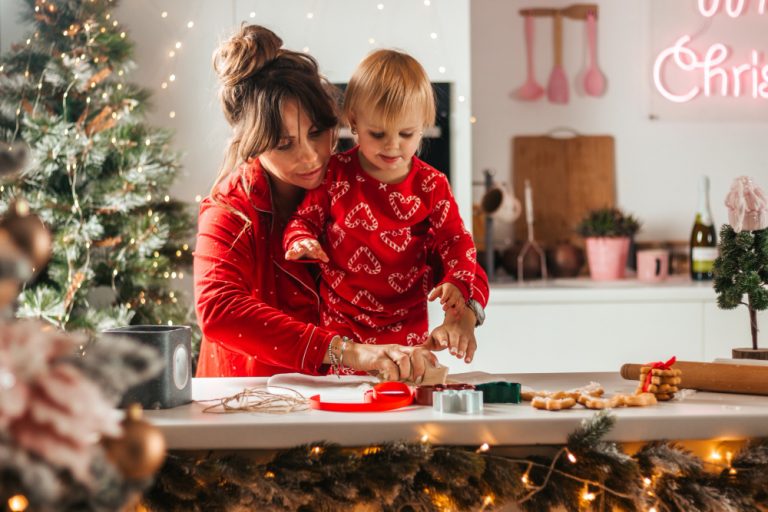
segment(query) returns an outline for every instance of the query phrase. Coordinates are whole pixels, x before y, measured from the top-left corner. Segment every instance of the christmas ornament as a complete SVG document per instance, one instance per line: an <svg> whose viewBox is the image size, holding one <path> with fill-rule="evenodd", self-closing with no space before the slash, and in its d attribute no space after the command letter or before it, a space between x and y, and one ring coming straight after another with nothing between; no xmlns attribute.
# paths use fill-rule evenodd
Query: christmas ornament
<svg viewBox="0 0 768 512"><path fill-rule="evenodd" d="M144 479L154 474L164 462L166 445L165 439L160 430L142 419L142 407L137 404L131 404L126 411L126 416L121 424L123 432L122 438L105 438L103 444L107 452L108 457L125 477L132 480Z"/></svg>

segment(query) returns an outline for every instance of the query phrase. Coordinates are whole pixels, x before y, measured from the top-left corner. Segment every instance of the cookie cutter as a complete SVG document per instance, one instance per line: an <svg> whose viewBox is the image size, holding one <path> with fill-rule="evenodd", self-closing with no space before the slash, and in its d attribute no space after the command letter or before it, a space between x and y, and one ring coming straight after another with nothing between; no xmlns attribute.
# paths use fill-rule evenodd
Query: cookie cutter
<svg viewBox="0 0 768 512"><path fill-rule="evenodd" d="M465 389L461 390L457 390L446 389L446 390L433 392L433 410L443 413L458 413L477 414L483 411L483 396L481 391Z"/></svg>
<svg viewBox="0 0 768 512"><path fill-rule="evenodd" d="M483 392L483 399L485 403L514 403L516 404L521 402L521 383L501 381L497 381L476 385L476 389Z"/></svg>
<svg viewBox="0 0 768 512"><path fill-rule="evenodd" d="M429 406L433 405L433 391L456 390L474 390L475 386L470 384L458 383L456 384L440 384L416 386L414 393L414 403L418 405Z"/></svg>

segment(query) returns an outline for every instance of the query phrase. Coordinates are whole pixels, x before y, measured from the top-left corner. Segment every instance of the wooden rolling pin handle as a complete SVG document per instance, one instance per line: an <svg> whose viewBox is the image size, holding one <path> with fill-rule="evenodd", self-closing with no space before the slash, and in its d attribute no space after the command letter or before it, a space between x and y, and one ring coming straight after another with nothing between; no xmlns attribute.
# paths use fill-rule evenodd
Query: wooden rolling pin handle
<svg viewBox="0 0 768 512"><path fill-rule="evenodd" d="M671 367L682 371L682 380L681 387L706 391L763 395L768 395L768 367L747 364L713 363L678 361ZM619 371L622 377L628 380L639 380L641 364L624 364Z"/></svg>

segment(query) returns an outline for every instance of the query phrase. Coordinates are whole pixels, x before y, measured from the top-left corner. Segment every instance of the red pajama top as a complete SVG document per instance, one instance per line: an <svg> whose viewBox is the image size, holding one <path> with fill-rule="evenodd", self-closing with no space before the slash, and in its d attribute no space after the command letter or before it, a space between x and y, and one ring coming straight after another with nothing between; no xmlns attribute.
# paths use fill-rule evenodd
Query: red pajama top
<svg viewBox="0 0 768 512"><path fill-rule="evenodd" d="M321 363L331 340L337 333L320 326L320 300L314 266L285 260L282 245L282 234L273 221L273 208L268 176L257 159L243 165L217 187L220 197L218 201L207 198L201 203L196 247L194 253L194 279L196 312L203 335L196 377L263 376L292 372L323 374L328 369ZM487 277L481 267L477 265L474 296L485 307L488 295ZM430 259L434 259L434 248L430 248Z"/></svg>
<svg viewBox="0 0 768 512"><path fill-rule="evenodd" d="M427 263L427 247L435 246L446 271L443 280L457 286L466 300L475 297L476 250L470 233L465 229L446 176L414 156L410 171L402 182L394 184L383 183L368 175L361 167L357 148L331 157L327 175L320 187L308 192L286 228L283 241L284 250L300 239L310 238L319 239L330 261L321 265L320 293L323 300L321 320L324 327L342 333L359 342L375 344L393 343L413 345L426 341L428 335L427 296L433 285L433 270Z"/></svg>

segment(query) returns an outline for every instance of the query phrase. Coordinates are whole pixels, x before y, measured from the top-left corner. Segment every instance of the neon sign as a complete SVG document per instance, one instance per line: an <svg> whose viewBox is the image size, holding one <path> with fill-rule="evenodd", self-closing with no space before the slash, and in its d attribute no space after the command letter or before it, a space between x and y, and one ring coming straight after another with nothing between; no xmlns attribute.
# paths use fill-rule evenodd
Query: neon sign
<svg viewBox="0 0 768 512"><path fill-rule="evenodd" d="M701 95L708 97L716 95L736 98L747 96L757 99L768 99L768 64L764 63L762 53L755 49L751 49L749 61L731 65L725 63L732 54L727 46L721 43L713 44L701 55L690 46L691 40L690 35L682 35L673 45L662 50L655 59L653 70L653 82L658 92L667 100L677 103L686 103ZM711 18L722 10L733 19L743 15L748 2L744 0L698 0L698 10L703 17ZM698 85L689 86L688 90L674 90L664 81L664 71L667 66L673 66L685 73L697 73ZM758 7L758 14L765 14L767 0L760 0Z"/></svg>

